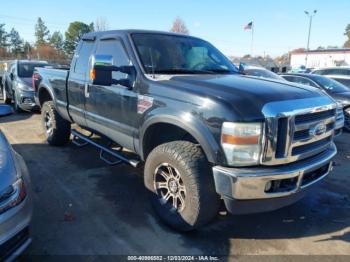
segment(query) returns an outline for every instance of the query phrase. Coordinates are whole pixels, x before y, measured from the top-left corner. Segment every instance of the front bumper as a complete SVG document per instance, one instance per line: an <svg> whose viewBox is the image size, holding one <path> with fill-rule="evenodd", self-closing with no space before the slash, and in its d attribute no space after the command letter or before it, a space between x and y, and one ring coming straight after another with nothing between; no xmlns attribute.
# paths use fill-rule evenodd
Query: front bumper
<svg viewBox="0 0 350 262"><path fill-rule="evenodd" d="M241 213L250 213L267 211L276 209L293 203L304 196L306 189L321 180L328 175L332 168L332 160L337 152L334 142L330 148L318 155L295 163L273 167L232 168L217 166L213 167L213 171L216 190L224 199L227 207L230 212L238 214Z"/></svg>
<svg viewBox="0 0 350 262"><path fill-rule="evenodd" d="M16 96L15 98L19 107L24 110L27 111L29 111L38 109L38 107L35 101L35 92L33 91L26 91L18 89L15 94L16 94Z"/></svg>

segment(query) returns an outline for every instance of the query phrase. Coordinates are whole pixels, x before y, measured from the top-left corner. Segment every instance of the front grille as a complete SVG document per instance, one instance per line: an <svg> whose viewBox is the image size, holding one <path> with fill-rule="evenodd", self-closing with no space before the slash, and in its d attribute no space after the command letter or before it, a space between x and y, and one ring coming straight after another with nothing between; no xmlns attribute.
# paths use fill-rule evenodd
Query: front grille
<svg viewBox="0 0 350 262"><path fill-rule="evenodd" d="M308 158L327 150L332 143L336 126L337 112L334 104L327 103L324 105L320 105L307 111L302 109L302 105L288 104L289 111L285 111L279 112L279 107L271 107L269 112L270 116L266 120L266 143L262 163L266 165L276 165L289 163ZM271 112L271 108L274 110L275 116ZM299 112L293 108L300 108Z"/></svg>
<svg viewBox="0 0 350 262"><path fill-rule="evenodd" d="M295 141L300 140L308 139L310 136L310 129L304 129L306 130L296 131L294 134L294 139ZM336 123L332 122L328 124L327 124L326 128L326 132L328 132L334 129L335 128L335 124Z"/></svg>
<svg viewBox="0 0 350 262"><path fill-rule="evenodd" d="M29 228L25 228L13 237L6 242L4 244L0 245L0 261L4 261L7 258L15 251L25 243L29 238Z"/></svg>
<svg viewBox="0 0 350 262"><path fill-rule="evenodd" d="M293 148L292 152L292 156L294 156L306 153L309 151L313 151L319 149L321 149L326 146L331 142L331 136L328 137L324 139L320 140L319 140L315 142L299 146Z"/></svg>
<svg viewBox="0 0 350 262"><path fill-rule="evenodd" d="M329 110L321 112L305 114L301 115L297 115L295 118L295 124L297 125L302 123L306 123L315 121L319 121L324 120L331 117L334 117L336 111L334 108L333 110Z"/></svg>

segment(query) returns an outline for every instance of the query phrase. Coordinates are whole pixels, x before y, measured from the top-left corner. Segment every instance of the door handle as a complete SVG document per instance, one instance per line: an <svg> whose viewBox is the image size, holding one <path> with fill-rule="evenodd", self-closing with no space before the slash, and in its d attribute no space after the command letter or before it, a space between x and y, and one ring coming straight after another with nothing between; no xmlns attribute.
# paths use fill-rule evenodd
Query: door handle
<svg viewBox="0 0 350 262"><path fill-rule="evenodd" d="M84 94L86 98L89 98L90 95L89 91L90 85L86 83L85 86L84 90Z"/></svg>

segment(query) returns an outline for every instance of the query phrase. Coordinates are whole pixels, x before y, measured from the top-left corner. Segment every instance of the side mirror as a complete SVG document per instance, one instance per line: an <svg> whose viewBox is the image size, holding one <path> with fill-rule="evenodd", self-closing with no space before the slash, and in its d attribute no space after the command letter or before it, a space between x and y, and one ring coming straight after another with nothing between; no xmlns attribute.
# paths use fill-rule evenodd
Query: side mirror
<svg viewBox="0 0 350 262"><path fill-rule="evenodd" d="M10 78L12 82L14 79L14 74L12 73L10 73Z"/></svg>
<svg viewBox="0 0 350 262"><path fill-rule="evenodd" d="M244 74L245 69L246 65L245 63L240 62L239 67L239 72L242 74Z"/></svg>
<svg viewBox="0 0 350 262"><path fill-rule="evenodd" d="M90 79L93 85L99 85L110 86L113 84L119 84L128 87L129 89L133 88L136 78L136 70L134 66L122 66L118 67L113 65L113 57L109 55L93 55L91 61L90 75ZM119 72L124 73L128 75L128 79L123 79L117 80L112 78L112 72Z"/></svg>

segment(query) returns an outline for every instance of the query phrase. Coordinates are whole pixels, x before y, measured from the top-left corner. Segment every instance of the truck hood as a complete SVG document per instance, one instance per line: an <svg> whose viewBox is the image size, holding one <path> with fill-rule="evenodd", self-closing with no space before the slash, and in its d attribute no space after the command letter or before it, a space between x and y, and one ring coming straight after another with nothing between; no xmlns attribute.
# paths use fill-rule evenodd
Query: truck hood
<svg viewBox="0 0 350 262"><path fill-rule="evenodd" d="M235 113L240 115L242 119L249 120L263 118L261 111L265 104L276 101L290 100L310 98L314 98L324 96L322 92L315 88L292 83L266 79L259 79L247 76L239 75L193 75L189 76L174 76L164 81L178 90L185 89L190 92L210 98L218 99L231 106L235 111Z"/></svg>

